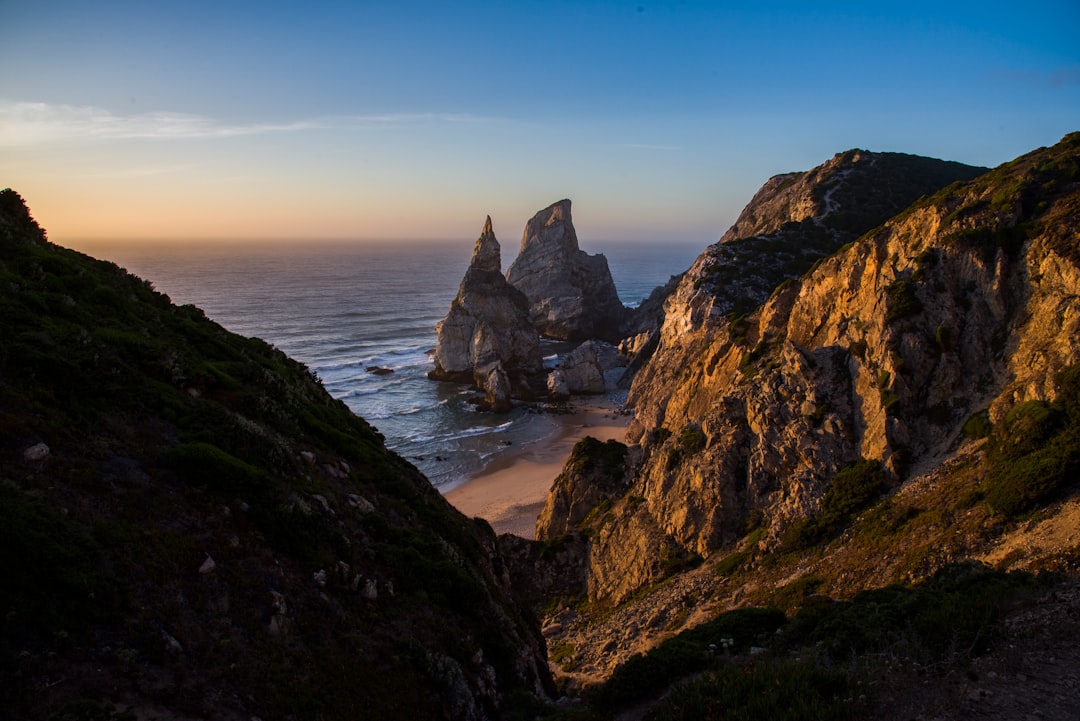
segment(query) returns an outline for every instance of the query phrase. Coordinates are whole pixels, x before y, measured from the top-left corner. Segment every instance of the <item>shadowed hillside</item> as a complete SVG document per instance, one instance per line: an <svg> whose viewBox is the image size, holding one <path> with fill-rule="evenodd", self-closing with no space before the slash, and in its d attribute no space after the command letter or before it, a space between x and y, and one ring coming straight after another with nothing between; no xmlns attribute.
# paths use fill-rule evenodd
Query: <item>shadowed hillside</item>
<svg viewBox="0 0 1080 721"><path fill-rule="evenodd" d="M328 395L312 372L266 343L229 333L192 306L180 307L120 267L50 244L16 193L0 193L0 558L6 576L0 587L0 706L18 718L101 719L168 711L170 718L435 718L458 719L501 718L545 695L550 683L536 621L510 595L490 527L458 515L411 465L385 449L379 433Z"/></svg>

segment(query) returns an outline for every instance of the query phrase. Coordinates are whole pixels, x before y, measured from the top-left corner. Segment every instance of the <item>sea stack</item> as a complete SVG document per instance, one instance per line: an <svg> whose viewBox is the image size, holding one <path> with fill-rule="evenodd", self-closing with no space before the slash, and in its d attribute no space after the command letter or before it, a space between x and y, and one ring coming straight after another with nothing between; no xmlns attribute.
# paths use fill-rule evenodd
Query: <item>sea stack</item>
<svg viewBox="0 0 1080 721"><path fill-rule="evenodd" d="M446 317L437 327L438 340L434 356L435 368L429 375L433 379L470 383L485 392L485 407L497 411L509 410L511 396L531 396L534 392L533 386L543 381L543 365L539 347L539 336L529 319L529 303L525 295L510 284L501 273L501 250L488 216L473 252L472 259Z"/></svg>
<svg viewBox="0 0 1080 721"><path fill-rule="evenodd" d="M617 342L622 338L622 326L627 313L618 296L606 259L602 254L590 255L580 249L571 216L571 201L564 199L539 212L526 224L518 256L507 271L507 281L528 298L530 319L542 336L563 340L580 341L595 339Z"/></svg>

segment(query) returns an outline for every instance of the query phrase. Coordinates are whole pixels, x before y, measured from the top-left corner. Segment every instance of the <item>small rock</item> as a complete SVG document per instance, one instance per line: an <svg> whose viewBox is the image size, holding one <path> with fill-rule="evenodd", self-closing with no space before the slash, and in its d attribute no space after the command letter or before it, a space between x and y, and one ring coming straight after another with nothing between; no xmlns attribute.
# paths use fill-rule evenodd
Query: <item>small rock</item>
<svg viewBox="0 0 1080 721"><path fill-rule="evenodd" d="M327 582L327 573L324 569L320 569L313 574L313 581L321 588L325 587Z"/></svg>
<svg viewBox="0 0 1080 721"><path fill-rule="evenodd" d="M183 648L176 638L175 638L167 632L162 631L162 637L165 642L166 650L171 653L178 654L183 654Z"/></svg>
<svg viewBox="0 0 1080 721"><path fill-rule="evenodd" d="M557 636L563 633L564 629L562 625L557 623L553 623L543 628L542 633L545 637L550 637Z"/></svg>
<svg viewBox="0 0 1080 721"><path fill-rule="evenodd" d="M38 443L24 450L23 457L26 462L35 462L43 460L50 455L50 448L44 443Z"/></svg>
<svg viewBox="0 0 1080 721"><path fill-rule="evenodd" d="M213 572L216 567L216 563L208 553L206 558L197 571L203 575Z"/></svg>
<svg viewBox="0 0 1080 721"><path fill-rule="evenodd" d="M310 464L314 464L316 460L315 454L309 451L301 451L300 456L306 463Z"/></svg>

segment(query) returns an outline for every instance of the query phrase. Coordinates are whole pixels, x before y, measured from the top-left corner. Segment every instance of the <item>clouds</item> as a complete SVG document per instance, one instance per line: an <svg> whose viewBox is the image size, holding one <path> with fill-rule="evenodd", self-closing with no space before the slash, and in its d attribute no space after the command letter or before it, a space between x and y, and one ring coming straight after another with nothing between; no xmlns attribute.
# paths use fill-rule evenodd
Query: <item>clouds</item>
<svg viewBox="0 0 1080 721"><path fill-rule="evenodd" d="M202 115L177 112L155 112L121 115L100 107L0 100L0 147L30 146L55 143L112 140L150 140L213 139L298 132L324 129L392 127L413 124L460 123L491 123L500 119L465 114L413 113L333 116L280 123L231 123Z"/></svg>

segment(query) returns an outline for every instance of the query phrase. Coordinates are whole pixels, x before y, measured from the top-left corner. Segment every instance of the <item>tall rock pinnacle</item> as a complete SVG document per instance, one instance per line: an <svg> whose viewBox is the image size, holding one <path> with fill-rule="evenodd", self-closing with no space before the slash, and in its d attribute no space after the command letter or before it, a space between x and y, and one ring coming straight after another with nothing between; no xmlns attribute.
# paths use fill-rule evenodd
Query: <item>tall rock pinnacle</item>
<svg viewBox="0 0 1080 721"><path fill-rule="evenodd" d="M530 322L527 298L507 282L501 272L501 251L488 216L474 248L472 259L446 317L437 327L438 341L434 356L435 368L429 375L435 379L470 383L485 391L485 404L493 410L505 410L509 408L511 394L518 396L532 396L534 385L541 388L543 367L538 334Z"/></svg>
<svg viewBox="0 0 1080 721"><path fill-rule="evenodd" d="M571 202L564 199L539 212L526 224L518 257L507 271L507 280L528 297L530 318L542 335L565 340L585 340L595 338L616 342L621 338L626 311L619 299L605 258L602 254L590 255L580 249L571 216Z"/></svg>

